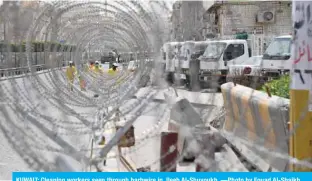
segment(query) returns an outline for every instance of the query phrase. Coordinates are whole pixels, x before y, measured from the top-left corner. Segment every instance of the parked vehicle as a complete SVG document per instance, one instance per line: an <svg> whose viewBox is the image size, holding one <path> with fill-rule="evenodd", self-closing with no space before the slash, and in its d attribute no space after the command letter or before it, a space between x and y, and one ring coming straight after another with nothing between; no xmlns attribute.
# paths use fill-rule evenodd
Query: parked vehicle
<svg viewBox="0 0 312 181"><path fill-rule="evenodd" d="M235 65L240 64L250 57L250 53L247 42L246 40L217 40L213 41L208 41L208 45L203 55L198 58L199 62L199 82L202 87L210 87L216 88L220 85L226 82L226 77L228 73L228 67L231 65Z"/></svg>
<svg viewBox="0 0 312 181"><path fill-rule="evenodd" d="M128 70L132 72L134 72L138 67L138 62L136 61L130 61L128 65Z"/></svg>
<svg viewBox="0 0 312 181"><path fill-rule="evenodd" d="M180 54L176 57L178 57L178 63L175 64L175 77L177 77L183 80L187 87L190 87L191 81L190 66L190 62L198 58L204 53L208 43L207 41L188 41L184 43L180 50Z"/></svg>
<svg viewBox="0 0 312 181"><path fill-rule="evenodd" d="M234 81L237 83L248 86L257 87L263 84L267 79L267 77L263 76L262 69L262 56L253 56L251 57L240 64L234 65L230 65L229 67L229 71L227 76L227 80L230 81Z"/></svg>
<svg viewBox="0 0 312 181"><path fill-rule="evenodd" d="M194 71L190 74L199 74L198 79L199 83L201 87L218 88L222 84L226 82L226 78L229 72L229 67L237 65L243 65L245 61L251 61L253 60L248 60L252 53L251 49L250 44L254 44L250 40L234 39L229 40L213 40L209 41L208 45L203 55L199 57L193 65L198 71ZM270 78L278 77L280 75L289 72L291 66L290 57L291 46L292 36L290 35L275 37L268 47L263 55L262 59L261 70L261 75ZM253 68L249 66L249 68L245 66L245 71L252 73Z"/></svg>
<svg viewBox="0 0 312 181"><path fill-rule="evenodd" d="M162 56L162 62L164 69L165 76L168 82L172 84L174 83L174 73L175 69L174 62L174 56L176 55L178 47L184 42L168 42L164 44L161 50Z"/></svg>
<svg viewBox="0 0 312 181"><path fill-rule="evenodd" d="M292 36L290 35L286 35L282 36L279 36L275 38L274 39L263 54L263 58L262 70L265 76L274 78L279 76L282 74L286 73L290 70L292 65L291 60L291 50Z"/></svg>
<svg viewBox="0 0 312 181"><path fill-rule="evenodd" d="M248 59L247 59L240 64L234 65L230 65L229 68L228 76L232 77L237 76L242 76L240 75L249 76L261 76L262 68L262 56L253 56Z"/></svg>

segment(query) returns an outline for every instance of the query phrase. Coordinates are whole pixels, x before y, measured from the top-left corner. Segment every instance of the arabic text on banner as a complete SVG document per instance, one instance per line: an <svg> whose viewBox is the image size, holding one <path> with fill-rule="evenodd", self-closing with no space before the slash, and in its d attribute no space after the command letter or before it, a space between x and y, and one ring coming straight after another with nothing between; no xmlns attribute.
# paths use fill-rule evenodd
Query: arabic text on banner
<svg viewBox="0 0 312 181"><path fill-rule="evenodd" d="M293 1L293 24L294 28L293 41L292 51L293 67L292 81L291 85L291 89L300 90L310 90L310 104L309 109L311 112L312 106L312 48L312 1Z"/></svg>

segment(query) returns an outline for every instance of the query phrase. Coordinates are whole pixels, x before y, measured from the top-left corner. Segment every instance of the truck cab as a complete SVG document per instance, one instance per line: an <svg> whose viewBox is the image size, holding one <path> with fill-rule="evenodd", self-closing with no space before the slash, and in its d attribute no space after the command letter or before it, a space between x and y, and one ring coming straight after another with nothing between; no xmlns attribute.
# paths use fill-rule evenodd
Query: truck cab
<svg viewBox="0 0 312 181"><path fill-rule="evenodd" d="M191 84L190 83L190 62L200 57L205 51L208 45L208 41L186 41L181 48L180 54L178 56L179 61L175 66L175 72L180 78L181 79L185 81L183 82L187 85Z"/></svg>
<svg viewBox="0 0 312 181"><path fill-rule="evenodd" d="M291 63L291 52L292 36L290 35L285 35L283 36L279 36L277 37L273 40L265 51L262 58L262 71L264 76L271 77L277 77L283 73L285 72L289 72L291 68L292 64Z"/></svg>
<svg viewBox="0 0 312 181"><path fill-rule="evenodd" d="M164 73L166 74L166 78L168 82L173 84L174 82L174 77L175 65L174 58L176 54L176 47L182 43L183 42L168 42L164 44L161 51L162 53L162 61L164 68Z"/></svg>
<svg viewBox="0 0 312 181"><path fill-rule="evenodd" d="M208 41L208 44L203 55L198 58L199 62L199 70L200 68L199 77L199 81L201 85L205 87L207 86L218 86L226 82L226 78L228 71L229 65L233 65L240 64L250 57L249 47L247 41L239 39L233 40L220 40ZM218 85L211 85L216 84Z"/></svg>

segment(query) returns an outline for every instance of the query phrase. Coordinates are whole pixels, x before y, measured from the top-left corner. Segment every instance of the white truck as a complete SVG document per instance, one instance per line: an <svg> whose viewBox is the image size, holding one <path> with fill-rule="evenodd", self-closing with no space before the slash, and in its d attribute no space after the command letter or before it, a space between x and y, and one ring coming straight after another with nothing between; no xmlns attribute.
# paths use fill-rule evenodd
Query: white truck
<svg viewBox="0 0 312 181"><path fill-rule="evenodd" d="M262 70L262 66L261 68L262 62L262 56L253 56L248 59L247 59L240 64L234 65L230 65L229 68L228 76L231 77L246 75L247 76L261 76Z"/></svg>
<svg viewBox="0 0 312 181"><path fill-rule="evenodd" d="M253 56L251 57L240 64L234 65L230 65L227 77L227 81L231 81L234 82L234 81L239 84L247 86L250 86L254 88L258 88L258 87L263 85L263 83L267 80L266 77L262 76L262 66L261 68L262 62L262 56Z"/></svg>
<svg viewBox="0 0 312 181"><path fill-rule="evenodd" d="M229 68L228 78L233 79L240 81L239 79L245 79L244 83L248 83L252 85L256 86L255 81L258 81L259 85L270 79L278 77L282 74L289 72L291 65L290 55L291 51L291 44L292 36L288 35L281 36L275 37L269 46L266 50L263 56L255 56L251 57L245 61L241 64L235 65L230 65Z"/></svg>
<svg viewBox="0 0 312 181"><path fill-rule="evenodd" d="M218 40L210 41L203 55L198 58L199 62L199 83L203 86L218 88L222 84L226 82L226 78L229 72L229 67L236 67L241 66L245 67L244 62L251 57L251 50L247 41L245 40L236 39L232 40ZM291 62L290 58L292 35L287 35L285 36L281 36L275 37L266 50L262 57L260 66L261 72L260 76L268 78L275 77L289 71L291 66ZM252 71L248 65L249 68L246 68L246 71Z"/></svg>
<svg viewBox="0 0 312 181"><path fill-rule="evenodd" d="M246 40L234 39L236 40L219 40L209 41L206 49L203 55L198 58L199 62L199 82L202 88L207 86L209 87L218 88L222 84L226 82L226 77L228 73L228 67L231 65L241 64L244 60L248 59L251 55L248 44Z"/></svg>
<svg viewBox="0 0 312 181"><path fill-rule="evenodd" d="M168 82L172 84L174 83L174 78L175 64L174 59L177 53L177 50L182 46L183 42L166 42L161 49L162 57L162 63L164 70L165 75Z"/></svg>
<svg viewBox="0 0 312 181"><path fill-rule="evenodd" d="M291 52L292 36L290 35L285 35L283 36L279 36L274 38L274 39L270 44L264 53L262 59L262 64L261 64L263 76L268 77L277 77L281 75L282 74L286 73L290 70L292 65L291 58Z"/></svg>
<svg viewBox="0 0 312 181"><path fill-rule="evenodd" d="M191 61L200 57L204 52L208 44L208 42L206 41L186 41L182 46L180 50L179 52L178 50L178 55L176 59L175 60L175 77L177 77L183 80L183 82L188 88L190 84L190 61Z"/></svg>

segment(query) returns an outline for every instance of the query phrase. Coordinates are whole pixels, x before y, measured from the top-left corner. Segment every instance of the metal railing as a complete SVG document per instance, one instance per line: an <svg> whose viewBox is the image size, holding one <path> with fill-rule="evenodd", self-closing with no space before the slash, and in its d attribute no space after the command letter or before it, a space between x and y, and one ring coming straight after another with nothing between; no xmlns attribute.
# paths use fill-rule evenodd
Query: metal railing
<svg viewBox="0 0 312 181"><path fill-rule="evenodd" d="M24 74L30 73L29 67L15 67L17 68L12 68L0 69L0 75L1 79L3 77L9 77L21 75L26 75ZM46 69L46 66L43 64L39 65L35 65L31 67L35 72L41 71Z"/></svg>

